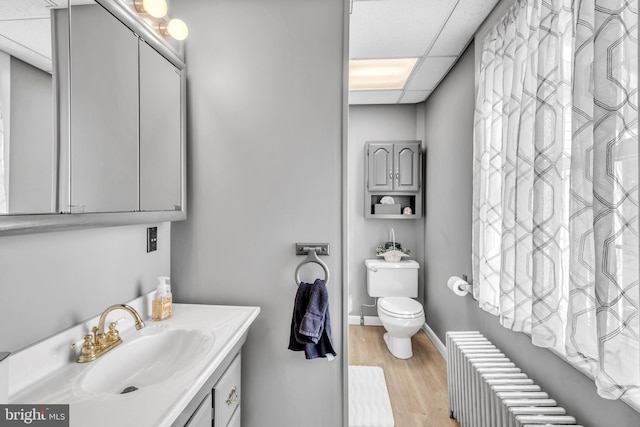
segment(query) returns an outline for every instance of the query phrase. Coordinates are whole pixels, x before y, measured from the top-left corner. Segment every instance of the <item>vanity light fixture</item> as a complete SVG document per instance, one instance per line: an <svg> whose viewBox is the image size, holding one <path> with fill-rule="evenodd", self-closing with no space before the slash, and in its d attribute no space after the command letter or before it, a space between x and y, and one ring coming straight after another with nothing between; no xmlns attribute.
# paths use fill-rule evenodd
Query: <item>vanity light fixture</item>
<svg viewBox="0 0 640 427"><path fill-rule="evenodd" d="M188 34L188 28L186 24L181 19L174 18L168 21L163 20L160 22L159 27L160 33L165 36L170 36L177 40L183 40L187 38Z"/></svg>
<svg viewBox="0 0 640 427"><path fill-rule="evenodd" d="M167 4L165 0L135 0L134 3L135 8L138 13L145 13L155 18L163 18L167 13L168 9Z"/></svg>

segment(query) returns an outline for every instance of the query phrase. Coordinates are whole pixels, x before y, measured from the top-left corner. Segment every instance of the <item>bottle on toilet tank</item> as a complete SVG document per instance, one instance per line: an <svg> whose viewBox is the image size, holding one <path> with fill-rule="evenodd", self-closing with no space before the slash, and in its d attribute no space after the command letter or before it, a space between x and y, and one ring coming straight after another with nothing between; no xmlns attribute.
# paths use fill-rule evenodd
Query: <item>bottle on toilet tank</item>
<svg viewBox="0 0 640 427"><path fill-rule="evenodd" d="M170 318L172 314L172 295L170 287L170 278L165 276L160 276L158 279L158 284L156 290L156 294L152 302L152 319L158 321Z"/></svg>

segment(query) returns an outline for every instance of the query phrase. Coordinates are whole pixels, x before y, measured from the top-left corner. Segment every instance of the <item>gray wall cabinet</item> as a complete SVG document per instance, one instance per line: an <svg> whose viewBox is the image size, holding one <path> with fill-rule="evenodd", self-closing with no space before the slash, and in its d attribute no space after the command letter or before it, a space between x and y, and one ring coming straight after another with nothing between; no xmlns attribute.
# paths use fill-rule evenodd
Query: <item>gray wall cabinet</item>
<svg viewBox="0 0 640 427"><path fill-rule="evenodd" d="M365 147L365 218L391 218L404 219L421 217L422 207L421 168L422 160L421 141L368 141ZM394 204L386 204L380 203L384 196L393 197ZM404 213L406 208L410 208L410 213Z"/></svg>

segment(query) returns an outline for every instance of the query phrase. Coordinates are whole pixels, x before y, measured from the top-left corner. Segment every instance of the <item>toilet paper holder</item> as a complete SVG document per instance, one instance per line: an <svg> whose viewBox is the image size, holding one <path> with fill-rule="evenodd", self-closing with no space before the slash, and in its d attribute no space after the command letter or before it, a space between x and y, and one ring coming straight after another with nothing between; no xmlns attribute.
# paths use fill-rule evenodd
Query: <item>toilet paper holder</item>
<svg viewBox="0 0 640 427"><path fill-rule="evenodd" d="M467 292L472 293L473 293L473 285L468 282L467 275L464 275L463 273L462 278L466 283L464 286L464 288Z"/></svg>
<svg viewBox="0 0 640 427"><path fill-rule="evenodd" d="M473 294L473 287L467 280L467 276L465 275L460 276L453 276L448 279L447 283L447 287L457 295L459 296L463 296L469 293Z"/></svg>

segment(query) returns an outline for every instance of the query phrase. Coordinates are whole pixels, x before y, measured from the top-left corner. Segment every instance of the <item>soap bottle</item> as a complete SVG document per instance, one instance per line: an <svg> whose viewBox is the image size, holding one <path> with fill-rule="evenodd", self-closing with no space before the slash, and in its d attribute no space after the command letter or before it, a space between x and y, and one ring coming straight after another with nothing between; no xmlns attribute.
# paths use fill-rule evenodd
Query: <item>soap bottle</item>
<svg viewBox="0 0 640 427"><path fill-rule="evenodd" d="M152 302L152 319L156 321L168 319L172 314L172 296L170 288L169 277L161 276L158 279L158 284L156 290L156 294Z"/></svg>

